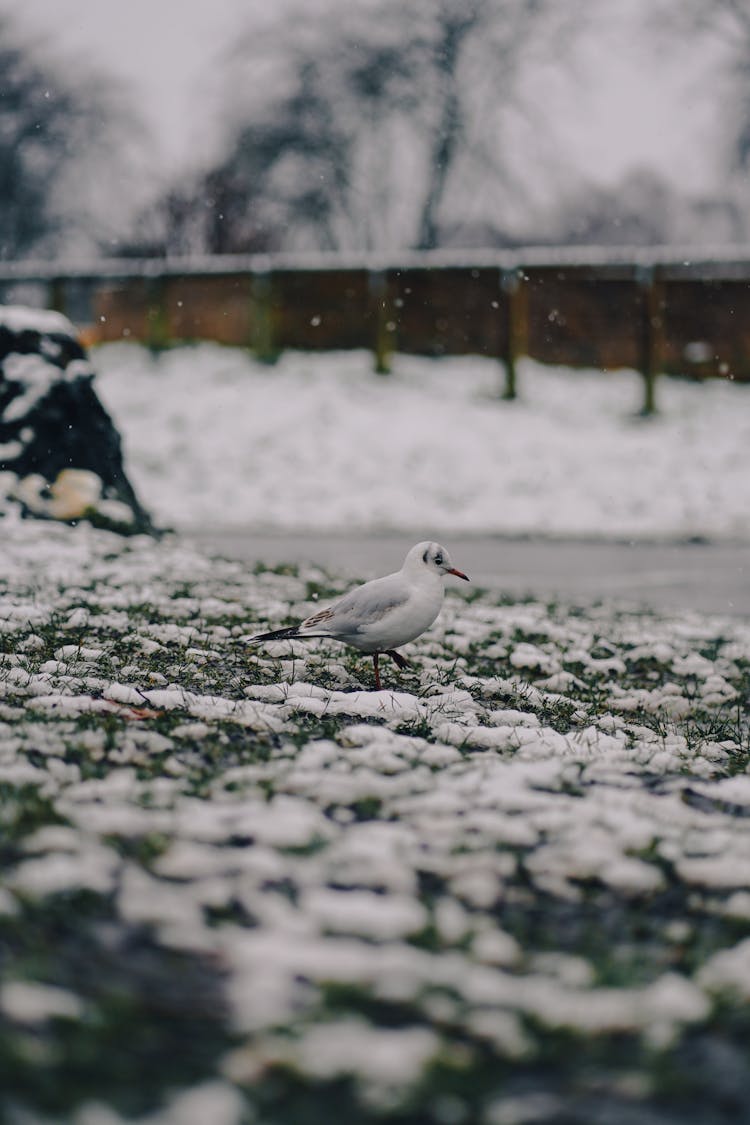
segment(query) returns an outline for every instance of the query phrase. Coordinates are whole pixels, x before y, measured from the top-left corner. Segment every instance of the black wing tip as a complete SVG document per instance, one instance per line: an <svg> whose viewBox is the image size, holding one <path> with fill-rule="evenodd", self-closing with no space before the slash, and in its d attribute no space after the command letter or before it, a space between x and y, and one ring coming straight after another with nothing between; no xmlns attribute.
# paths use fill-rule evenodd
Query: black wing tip
<svg viewBox="0 0 750 1125"><path fill-rule="evenodd" d="M289 627L264 633L254 636L250 639L252 643L284 639L291 639L298 636L297 627Z"/></svg>

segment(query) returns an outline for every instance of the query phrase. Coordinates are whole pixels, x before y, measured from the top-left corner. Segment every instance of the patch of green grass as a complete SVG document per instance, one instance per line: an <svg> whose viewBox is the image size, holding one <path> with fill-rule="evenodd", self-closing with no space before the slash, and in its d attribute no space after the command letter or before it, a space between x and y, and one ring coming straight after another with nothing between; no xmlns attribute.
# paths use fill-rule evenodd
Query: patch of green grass
<svg viewBox="0 0 750 1125"><path fill-rule="evenodd" d="M371 796L358 799L352 802L348 807L353 814L356 821L363 822L374 820L379 818L383 807L383 803L381 797Z"/></svg>
<svg viewBox="0 0 750 1125"><path fill-rule="evenodd" d="M252 571L253 575L258 576L269 574L295 578L299 576L299 568L297 564L285 563L274 565L270 565L258 560L254 565Z"/></svg>
<svg viewBox="0 0 750 1125"><path fill-rule="evenodd" d="M156 860L164 854L170 845L171 841L169 837L161 833L152 832L147 834L130 836L112 835L106 835L102 837L104 843L111 847L125 858L145 868L150 868Z"/></svg>
<svg viewBox="0 0 750 1125"><path fill-rule="evenodd" d="M124 927L116 919L107 902L89 893L52 896L41 903L26 903L17 916L0 916L0 973L33 980L71 991L84 1005L81 1019L52 1019L30 1030L6 1020L0 1026L0 1087L5 1101L28 1106L59 1119L85 1100L100 1098L104 1090L110 1103L125 1114L141 1114L157 1107L169 1087L195 1082L212 1073L221 1054L232 1044L221 972L207 959L164 949L155 944L147 931Z"/></svg>
<svg viewBox="0 0 750 1125"><path fill-rule="evenodd" d="M41 792L38 786L31 784L16 785L2 781L0 785L0 867L5 867L18 861L22 854L21 844L26 837L44 826L67 823L56 810L53 801Z"/></svg>

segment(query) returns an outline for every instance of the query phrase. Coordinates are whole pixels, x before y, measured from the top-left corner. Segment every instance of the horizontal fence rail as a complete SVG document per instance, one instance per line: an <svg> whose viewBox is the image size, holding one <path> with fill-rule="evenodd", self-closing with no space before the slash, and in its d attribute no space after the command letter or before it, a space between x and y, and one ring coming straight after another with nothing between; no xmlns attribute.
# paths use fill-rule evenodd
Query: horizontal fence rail
<svg viewBox="0 0 750 1125"><path fill-rule="evenodd" d="M750 247L701 251L657 247L647 250L589 248L414 254L402 256L397 264L379 257L350 259L337 255L128 260L105 260L83 265L56 263L0 263L0 301L42 304L68 314L90 344L131 338L158 350L179 342L209 340L251 348L260 359L271 362L285 349L329 350L367 348L373 351L376 371L387 372L394 351L435 356L475 354L496 357L505 365L504 396L515 397L518 359L525 354L545 363L606 370L625 367L639 369L644 382L643 411L650 414L655 408L655 379L660 373L750 381Z"/></svg>

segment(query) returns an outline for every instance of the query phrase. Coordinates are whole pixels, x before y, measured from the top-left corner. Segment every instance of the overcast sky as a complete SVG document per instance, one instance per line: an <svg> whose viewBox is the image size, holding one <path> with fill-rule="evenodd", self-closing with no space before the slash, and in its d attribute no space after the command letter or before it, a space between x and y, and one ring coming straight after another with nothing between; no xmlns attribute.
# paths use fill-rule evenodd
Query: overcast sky
<svg viewBox="0 0 750 1125"><path fill-rule="evenodd" d="M567 95L557 87L549 100L560 120L556 127L573 159L584 167L589 176L610 183L634 166L649 166L691 190L699 190L711 181L711 162L704 151L715 128L711 96L688 49L653 53L648 42L633 37L634 16L649 0L602 0L596 5L598 29L583 48ZM47 35L54 46L89 57L104 71L127 81L133 88L137 107L155 132L165 171L174 169L205 144L219 56L240 28L293 0L0 0L0 11L13 14L21 26Z"/></svg>

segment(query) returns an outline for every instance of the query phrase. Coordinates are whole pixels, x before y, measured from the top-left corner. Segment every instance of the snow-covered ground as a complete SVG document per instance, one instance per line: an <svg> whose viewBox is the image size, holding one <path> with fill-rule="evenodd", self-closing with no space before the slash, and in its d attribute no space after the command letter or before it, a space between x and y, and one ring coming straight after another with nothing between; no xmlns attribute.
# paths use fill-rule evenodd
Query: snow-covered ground
<svg viewBox="0 0 750 1125"><path fill-rule="evenodd" d="M118 343L93 350L99 393L124 435L126 466L145 504L163 525L254 529L423 529L429 532L542 533L636 537L701 535L750 539L750 388L727 383L696 384L664 379L659 386L660 417L648 420L636 417L642 394L639 376L631 371L606 373L547 368L528 360L520 366L520 402L501 402L502 369L495 361L478 358L431 360L397 355L392 376L376 376L369 353L284 354L276 367L262 367L242 351L210 345L178 348L155 358L138 346Z"/></svg>
<svg viewBox="0 0 750 1125"><path fill-rule="evenodd" d="M663 615L451 589L437 624L405 651L413 665L402 673L384 661L384 691L373 692L371 662L328 642L248 645L248 636L307 615L347 586L338 573L216 560L169 536L160 541L20 518L12 505L0 514L0 1067L0 1116L14 1123L92 1125L247 1125L249 1121L426 1125L593 1125L602 1121L725 1125L742 1119L750 1098L746 1053L750 988L750 622L685 612ZM120 346L95 351L101 396L125 434L127 470L159 521L189 526L378 528L469 530L750 535L742 485L750 432L745 387L663 383L660 419L638 421L638 377L552 371L524 364L521 403L498 402L499 367L489 362L398 359L393 377L374 377L367 356L287 356L271 370L220 347L180 348L153 361L143 349Z"/></svg>
<svg viewBox="0 0 750 1125"><path fill-rule="evenodd" d="M13 951L0 965L4 1092L19 1121L68 1121L116 1125L131 1114L150 1125L238 1125L252 1121L482 1123L645 1121L658 1123L739 1121L747 1102L747 1001L750 996L750 752L745 709L750 688L750 625L688 613L665 617L522 603L452 590L437 625L409 649L412 669L385 668L385 690L372 692L370 662L327 642L248 648L247 635L306 613L342 587L337 577L211 560L172 540L123 539L89 528L25 522L2 518L4 595L0 608L1 947ZM171 1109L141 1118L171 1097Z"/></svg>

